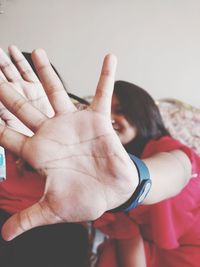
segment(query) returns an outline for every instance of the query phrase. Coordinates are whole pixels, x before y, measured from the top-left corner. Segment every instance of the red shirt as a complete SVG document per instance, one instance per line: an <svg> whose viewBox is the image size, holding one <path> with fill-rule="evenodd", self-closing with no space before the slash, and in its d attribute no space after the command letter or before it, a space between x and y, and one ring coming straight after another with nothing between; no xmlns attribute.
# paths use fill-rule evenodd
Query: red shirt
<svg viewBox="0 0 200 267"><path fill-rule="evenodd" d="M45 182L45 178L40 176L37 172L29 171L25 169L21 175L18 170L16 162L17 158L10 153L6 151L6 176L7 178L4 182L0 183L0 208L9 213L12 214L32 205L39 200L43 193Z"/></svg>
<svg viewBox="0 0 200 267"><path fill-rule="evenodd" d="M147 158L157 153L175 150L181 150L185 152L191 161L192 165L192 173L196 174L196 178L192 178L185 188L177 196L152 205L142 205L137 208L132 210L128 215L122 213L116 214L111 214L107 213L94 223L95 225L111 237L117 239L127 239L133 237L135 233L139 228L145 244L148 267L200 267L200 158L190 149L176 140L175 140L170 137L163 137L158 140L153 140L148 143L143 151L142 158Z"/></svg>

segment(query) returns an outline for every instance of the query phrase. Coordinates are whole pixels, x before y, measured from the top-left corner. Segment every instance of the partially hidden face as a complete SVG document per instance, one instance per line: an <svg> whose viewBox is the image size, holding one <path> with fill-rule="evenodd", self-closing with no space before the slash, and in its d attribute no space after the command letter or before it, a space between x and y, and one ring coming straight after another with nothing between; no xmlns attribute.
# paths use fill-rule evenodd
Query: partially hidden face
<svg viewBox="0 0 200 267"><path fill-rule="evenodd" d="M135 138L137 134L137 128L128 121L124 115L118 99L115 94L114 96L113 94L112 101L111 110L111 114L112 124L114 129L119 137L120 140L123 145L125 145L127 144Z"/></svg>

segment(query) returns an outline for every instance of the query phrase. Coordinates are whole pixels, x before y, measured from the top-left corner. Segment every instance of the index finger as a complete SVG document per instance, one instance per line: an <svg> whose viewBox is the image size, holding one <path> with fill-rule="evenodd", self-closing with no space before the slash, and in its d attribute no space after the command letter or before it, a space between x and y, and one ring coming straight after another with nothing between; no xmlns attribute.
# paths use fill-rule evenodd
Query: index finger
<svg viewBox="0 0 200 267"><path fill-rule="evenodd" d="M117 59L115 55L109 54L104 59L104 60L99 80L97 87L95 96L91 106L95 111L108 115L110 115L111 109L111 101L113 92L115 75L117 63Z"/></svg>

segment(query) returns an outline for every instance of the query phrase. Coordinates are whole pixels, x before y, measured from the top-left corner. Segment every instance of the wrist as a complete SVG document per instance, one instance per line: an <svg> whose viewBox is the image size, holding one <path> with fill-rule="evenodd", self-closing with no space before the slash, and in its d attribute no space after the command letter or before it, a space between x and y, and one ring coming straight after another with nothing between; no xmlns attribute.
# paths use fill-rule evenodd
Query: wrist
<svg viewBox="0 0 200 267"><path fill-rule="evenodd" d="M142 203L144 199L148 193L151 187L152 182L151 181L149 171L145 163L141 160L133 155L129 154L129 156L131 160L134 164L137 170L139 180L138 184L132 194L128 200L118 207L111 210L109 211L112 212L122 212L120 211L126 212L130 211L130 210L135 208Z"/></svg>

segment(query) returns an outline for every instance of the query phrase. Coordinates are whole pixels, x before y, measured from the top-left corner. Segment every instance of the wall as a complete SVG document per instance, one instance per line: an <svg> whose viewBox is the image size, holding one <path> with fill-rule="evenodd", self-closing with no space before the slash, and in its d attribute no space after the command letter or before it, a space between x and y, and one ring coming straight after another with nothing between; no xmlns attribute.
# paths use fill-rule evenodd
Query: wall
<svg viewBox="0 0 200 267"><path fill-rule="evenodd" d="M200 1L196 0L107 0L96 1L92 0L33 0L4 0L4 14L0 15L0 46L6 49L9 44L15 44L25 51L31 51L37 47L45 48L51 60L57 68L67 83L71 91L81 96L93 94L97 81L103 56L110 51L118 56L118 68L116 78L132 81L148 90L155 98L174 97L194 105L200 108Z"/></svg>

